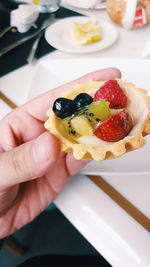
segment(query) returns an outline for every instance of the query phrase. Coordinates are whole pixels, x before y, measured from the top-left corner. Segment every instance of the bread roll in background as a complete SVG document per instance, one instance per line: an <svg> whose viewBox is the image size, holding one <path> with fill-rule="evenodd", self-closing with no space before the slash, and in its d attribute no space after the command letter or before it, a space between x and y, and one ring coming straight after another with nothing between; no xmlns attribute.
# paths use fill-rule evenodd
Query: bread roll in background
<svg viewBox="0 0 150 267"><path fill-rule="evenodd" d="M150 23L150 0L106 0L107 4L107 10L110 17L115 23L125 28L129 29L141 27L145 25ZM125 19L125 23L124 21ZM130 23L130 27L129 25Z"/></svg>

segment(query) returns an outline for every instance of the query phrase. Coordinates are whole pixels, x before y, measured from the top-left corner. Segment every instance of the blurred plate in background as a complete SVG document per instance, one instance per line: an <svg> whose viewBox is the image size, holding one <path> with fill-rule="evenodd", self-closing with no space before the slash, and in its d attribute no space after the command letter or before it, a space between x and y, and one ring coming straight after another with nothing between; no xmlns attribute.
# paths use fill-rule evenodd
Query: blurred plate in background
<svg viewBox="0 0 150 267"><path fill-rule="evenodd" d="M66 4L72 7L84 9L102 9L106 8L106 1L104 0L62 0L62 4Z"/></svg>
<svg viewBox="0 0 150 267"><path fill-rule="evenodd" d="M86 45L82 46L83 45L78 45L72 40L70 32L72 26L74 22L83 23L87 21L88 17L78 16L80 17L72 17L60 20L48 27L46 31L45 36L46 39L49 44L57 49L65 52L74 53L84 54L85 53L90 53L95 52L101 50L110 46L116 41L118 34L115 27L111 24L107 22L102 20L98 20L99 23L102 29L102 33L103 39L100 41Z"/></svg>

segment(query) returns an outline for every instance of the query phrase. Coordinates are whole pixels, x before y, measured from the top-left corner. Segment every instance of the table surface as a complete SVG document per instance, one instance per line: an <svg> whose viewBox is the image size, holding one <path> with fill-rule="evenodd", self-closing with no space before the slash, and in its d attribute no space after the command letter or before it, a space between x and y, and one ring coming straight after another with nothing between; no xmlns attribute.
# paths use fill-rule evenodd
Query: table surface
<svg viewBox="0 0 150 267"><path fill-rule="evenodd" d="M99 58L99 60L107 58L111 58L142 59L142 51L147 40L149 35L150 30L150 26L147 26L141 29L130 31L125 30L122 28L114 24L118 33L118 38L116 42L111 46L104 50L93 53L88 54L88 58ZM17 105L20 105L25 103L31 94L30 90L31 80L33 79L36 66L25 65L17 70L3 76L0 81L0 89L2 93L3 93ZM127 176L126 177L122 175L113 179L111 175L103 178L108 182L129 200L137 207L142 209L138 196L140 192L141 185L143 185L143 180L145 184L145 188L150 188L150 179L146 176L133 177ZM74 10L82 14L102 19L110 23L113 23L107 15L105 10L87 10L75 8L71 8ZM53 51L48 55L51 60L70 59L83 58L87 58L87 55L81 55L66 53L59 51ZM89 240L103 255L113 266L117 266L124 267L125 265L121 263L122 260L117 262L111 254L111 258L103 251L89 238ZM62 203L69 200L67 198L66 201L63 193L62 197L61 199L61 195L56 202L58 206L70 220L74 223L73 219L68 215L65 204L63 209ZM11 109L1 98L0 101L0 118L3 118ZM134 186L135 181L137 184L137 195ZM82 231L78 224L74 224L78 229ZM123 182L118 185L118 181L122 179ZM147 267L146 262L145 265L136 265L138 266ZM144 185L142 188L143 196L144 198ZM88 239L87 233L83 233L87 239ZM24 84L25 77L29 77L27 78ZM134 227L138 227L136 224ZM129 265L133 267L135 265ZM40 62L43 58L39 60ZM144 60L149 60L148 58ZM118 215L120 212L118 210ZM68 6L64 4L66 7ZM149 201L150 204L150 198Z"/></svg>
<svg viewBox="0 0 150 267"><path fill-rule="evenodd" d="M91 58L129 58L135 58L142 59L142 52L149 35L150 29L150 25L139 29L129 31L122 28L112 22L108 16L105 10L90 10L75 8L72 7L72 10L76 11L82 14L89 16L94 16L101 19L113 24L116 29L118 33L118 38L116 42L111 46L103 50L97 52L86 54L81 55L69 53L66 53L61 51L55 50L52 52L50 54L51 59L72 59L80 57L81 58L87 58L87 56ZM3 88L3 83L9 83L7 77L12 77L12 74L17 75L12 72L11 71L10 76L4 75L1 80L0 86L1 86L0 90L10 97L11 97L14 102L18 105L20 105L26 102L29 89L27 85L25 92L21 91L21 93L18 98L18 88L16 85L16 76L14 83L11 82L11 92L9 89L7 92L7 86ZM10 110L6 105L1 102L4 110L1 109L0 114L1 119L6 112ZM25 69L30 69L30 72L34 72L35 67L31 67L27 64ZM67 8L67 3L63 5ZM144 59L149 60L150 58Z"/></svg>

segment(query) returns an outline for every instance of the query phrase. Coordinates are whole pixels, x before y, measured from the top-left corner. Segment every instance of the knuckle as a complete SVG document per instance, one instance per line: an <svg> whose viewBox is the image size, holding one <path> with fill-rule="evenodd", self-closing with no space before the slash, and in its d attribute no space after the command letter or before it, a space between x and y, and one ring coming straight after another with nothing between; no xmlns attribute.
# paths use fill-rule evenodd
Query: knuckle
<svg viewBox="0 0 150 267"><path fill-rule="evenodd" d="M19 176L21 175L22 177L23 173L23 166L21 165L21 161L18 156L18 153L14 152L12 158L12 167L15 173Z"/></svg>
<svg viewBox="0 0 150 267"><path fill-rule="evenodd" d="M33 176L34 174L31 168L30 163L31 163L29 159L24 150L20 151L19 152L18 150L14 152L12 158L12 168L13 168L16 175L17 176L21 178L25 177L29 177L29 178Z"/></svg>

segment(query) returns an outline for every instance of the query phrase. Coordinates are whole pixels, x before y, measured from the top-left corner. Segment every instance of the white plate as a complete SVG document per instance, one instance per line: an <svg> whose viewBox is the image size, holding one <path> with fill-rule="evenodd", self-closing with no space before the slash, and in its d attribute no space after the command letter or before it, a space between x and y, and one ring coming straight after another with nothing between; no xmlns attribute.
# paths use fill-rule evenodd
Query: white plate
<svg viewBox="0 0 150 267"><path fill-rule="evenodd" d="M89 2L88 0L88 3L84 3L84 0L77 1L75 0L62 0L62 4L66 5L64 4L66 4L72 7L83 9L102 9L106 8L106 2L104 2L102 1L103 2L96 0L98 1L91 2L93 1Z"/></svg>
<svg viewBox="0 0 150 267"><path fill-rule="evenodd" d="M89 44L90 45L81 46L74 43L71 37L70 30L74 21L75 22L83 23L87 21L88 17L78 16L80 17L72 17L64 19L62 19L48 27L48 28L45 33L45 37L48 43L52 46L59 50L66 52L73 53L81 53L81 54L85 53L89 53L98 51L108 47L113 44L116 40L118 35L116 30L114 26L105 21L99 20L98 20L102 28L103 35L103 39L101 41Z"/></svg>
<svg viewBox="0 0 150 267"><path fill-rule="evenodd" d="M78 230L96 249L112 266L119 267L148 267L150 260L149 248L150 244L149 233L121 208L107 195L90 180L86 177L82 175L73 178L65 187L63 191L55 201L56 205L67 218ZM64 83L81 76L84 74L95 70L112 66L118 67L122 72L123 78L135 83L140 87L144 87L148 89L150 84L150 78L148 70L150 67L150 61L142 60L135 60L110 58L106 59L92 58L80 59L51 60L51 54L41 60L36 68L36 72L31 85L29 99L33 98L42 93L58 86ZM144 147L145 151L141 156L140 151L131 152L120 158L103 162L97 163L97 170L99 174L109 173L109 175L102 177L109 183L119 192L148 217L150 216L150 197L149 193L150 183L149 175L143 175L144 171L150 172L149 153L149 143ZM91 165L96 163L93 162L87 166L89 172L96 167ZM138 175L127 175L129 169L132 174L139 171ZM125 175L116 175L123 171ZM132 157L133 153L137 154ZM126 162L124 165L124 157Z"/></svg>
<svg viewBox="0 0 150 267"><path fill-rule="evenodd" d="M104 161L102 162L96 162L94 161L90 163L85 167L83 168L81 172L82 174L91 175L99 175L97 174L104 175L110 174L117 175L123 174L125 173L129 175L137 175L141 173L150 176L150 156L149 158L150 150L150 136L148 136L144 139L146 139L146 145L139 149L126 154L121 157L116 158L116 159Z"/></svg>
<svg viewBox="0 0 150 267"><path fill-rule="evenodd" d="M56 200L55 202L57 206L61 211L87 240L92 244L101 255L114 267L150 267L150 255L149 251L150 245L150 241L149 232L147 231L131 217L106 194L85 176L80 175L72 178L63 191ZM149 178L146 184L144 175L139 176L138 182L137 184L136 179L132 180L132 177L128 177L124 176L120 177L120 192L123 185L127 185L126 190L128 193L128 187L132 188L132 200L134 195L139 200L146 200L147 212L148 217L150 214L150 197L146 186L150 186ZM122 186L121 180L124 182Z"/></svg>
<svg viewBox="0 0 150 267"><path fill-rule="evenodd" d="M32 82L31 87L29 98L35 97L43 92L56 87L59 85L81 76L86 73L99 69L112 66L113 67L118 67L122 72L122 78L131 82L135 83L137 86L145 88L150 91L150 79L149 72L146 70L150 69L150 61L145 60L125 59L118 59L114 58L108 59L89 59L91 58L83 59L78 59L52 60L48 56L39 63L36 69L35 76ZM138 174L136 173L150 174L150 136L146 137L147 143L144 147L132 152L128 153L121 157L115 159L99 162L92 162L83 169L82 172L84 174L102 174L100 175L109 174L119 174L123 173L130 174Z"/></svg>

